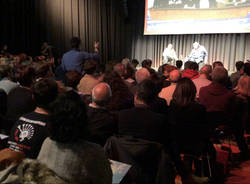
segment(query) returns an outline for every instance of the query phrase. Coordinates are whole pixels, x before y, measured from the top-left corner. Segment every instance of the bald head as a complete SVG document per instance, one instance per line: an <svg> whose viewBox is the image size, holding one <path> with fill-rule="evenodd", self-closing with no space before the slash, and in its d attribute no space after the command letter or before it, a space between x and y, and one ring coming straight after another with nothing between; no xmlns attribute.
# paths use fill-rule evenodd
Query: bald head
<svg viewBox="0 0 250 184"><path fill-rule="evenodd" d="M106 83L102 82L98 84L93 88L92 93L92 102L93 102L100 106L104 106L112 95L111 89L109 85Z"/></svg>
<svg viewBox="0 0 250 184"><path fill-rule="evenodd" d="M148 70L146 68L142 68L138 70L137 70L135 74L136 81L138 84L142 82L144 80L150 78L150 74Z"/></svg>
<svg viewBox="0 0 250 184"><path fill-rule="evenodd" d="M176 70L171 71L170 74L169 78L171 82L177 82L180 78L181 74L180 76L180 71L175 69Z"/></svg>

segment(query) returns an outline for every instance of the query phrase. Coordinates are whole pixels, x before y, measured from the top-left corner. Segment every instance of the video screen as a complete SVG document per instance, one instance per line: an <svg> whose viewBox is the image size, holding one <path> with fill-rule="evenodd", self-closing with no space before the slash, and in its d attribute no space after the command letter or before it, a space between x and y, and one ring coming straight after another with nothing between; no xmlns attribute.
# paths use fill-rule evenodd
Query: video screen
<svg viewBox="0 0 250 184"><path fill-rule="evenodd" d="M250 33L250 0L146 0L145 5L145 18L144 33L145 35L182 34L196 34L219 33Z"/></svg>

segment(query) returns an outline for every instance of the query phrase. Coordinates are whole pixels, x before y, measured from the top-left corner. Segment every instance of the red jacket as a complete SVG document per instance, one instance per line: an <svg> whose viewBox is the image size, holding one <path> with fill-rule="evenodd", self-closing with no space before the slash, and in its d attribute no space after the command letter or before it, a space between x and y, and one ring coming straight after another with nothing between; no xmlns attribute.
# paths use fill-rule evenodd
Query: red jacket
<svg viewBox="0 0 250 184"><path fill-rule="evenodd" d="M182 73L182 78L186 77L192 79L192 80L198 78L199 76L199 72L191 69L185 69Z"/></svg>

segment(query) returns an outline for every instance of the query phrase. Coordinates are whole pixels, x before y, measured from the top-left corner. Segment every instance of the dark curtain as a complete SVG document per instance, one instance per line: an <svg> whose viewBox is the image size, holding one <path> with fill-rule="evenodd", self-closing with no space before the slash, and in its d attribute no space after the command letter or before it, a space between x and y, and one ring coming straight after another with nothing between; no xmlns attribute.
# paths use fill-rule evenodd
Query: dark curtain
<svg viewBox="0 0 250 184"><path fill-rule="evenodd" d="M31 55L38 55L42 42L46 41L53 46L55 51L60 55L70 49L70 45L69 41L72 36L79 36L82 40L81 49L89 52L93 52L93 45L95 40L101 42L100 49L103 64L108 61L127 57L131 59L136 58L141 62L144 58L149 58L153 60L153 66L157 68L162 62L162 53L164 49L169 43L173 44L179 58L185 58L190 52L192 48L192 43L196 41L205 46L209 54L209 63L219 60L223 62L226 68L230 70L235 70L234 63L238 60L245 60L250 58L250 34L208 34L186 35L169 35L143 36L144 20L144 0L0 0L0 7L1 13L0 44L7 43L12 51L16 53L25 52Z"/></svg>

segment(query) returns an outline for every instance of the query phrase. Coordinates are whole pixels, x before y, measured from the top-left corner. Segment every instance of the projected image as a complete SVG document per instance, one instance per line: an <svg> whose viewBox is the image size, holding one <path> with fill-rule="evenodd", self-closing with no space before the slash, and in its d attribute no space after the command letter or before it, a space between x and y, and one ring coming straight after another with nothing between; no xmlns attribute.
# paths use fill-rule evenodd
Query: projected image
<svg viewBox="0 0 250 184"><path fill-rule="evenodd" d="M250 32L250 0L146 0L145 13L145 25L144 34L181 34L216 33L246 33Z"/></svg>

